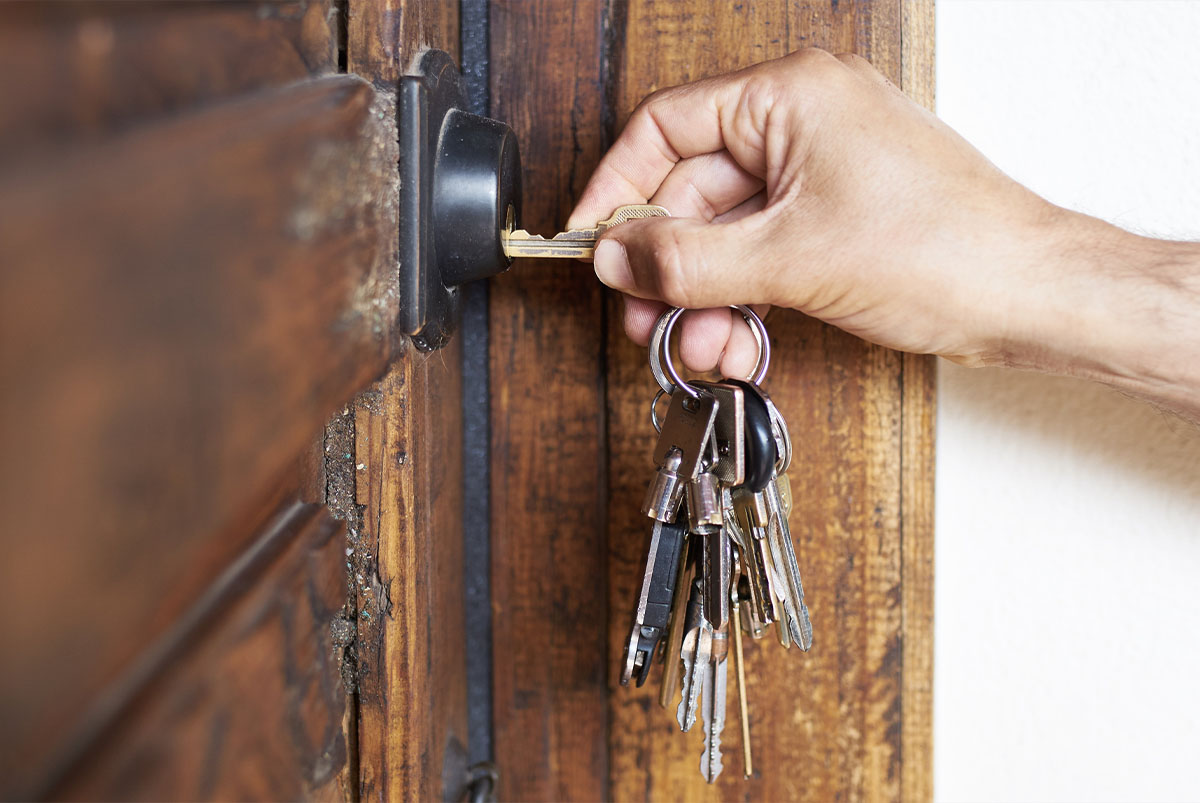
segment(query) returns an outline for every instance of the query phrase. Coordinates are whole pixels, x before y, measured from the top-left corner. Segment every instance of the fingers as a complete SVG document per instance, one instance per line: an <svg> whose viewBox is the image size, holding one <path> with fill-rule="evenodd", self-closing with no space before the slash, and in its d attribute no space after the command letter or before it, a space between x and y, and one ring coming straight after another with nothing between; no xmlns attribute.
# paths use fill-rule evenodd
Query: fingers
<svg viewBox="0 0 1200 803"><path fill-rule="evenodd" d="M731 209L715 218L713 222L724 223L737 221L762 210L766 206L767 196L765 190L757 193Z"/></svg>
<svg viewBox="0 0 1200 803"><path fill-rule="evenodd" d="M857 63L841 62L822 50L810 48L740 71L657 92L641 103L591 178L567 224L570 229L594 224L622 204L643 203L653 196L679 162L697 156L727 151L738 165L749 174L765 179L768 173L767 129L772 120L793 117L802 120L804 99L829 95L828 83L836 74L862 69Z"/></svg>
<svg viewBox="0 0 1200 803"><path fill-rule="evenodd" d="M738 311L727 307L687 311L679 322L679 357L688 371L703 373L717 368L724 377L748 378L756 366L759 356L759 347L753 333ZM669 308L664 303L624 296L624 327L628 336L640 346L647 346L658 318ZM756 314L765 316L769 308L766 304L754 307Z"/></svg>
<svg viewBox="0 0 1200 803"><path fill-rule="evenodd" d="M670 172L650 200L668 209L673 216L712 220L735 208L763 189L763 181L742 169L726 150L681 160Z"/></svg>
<svg viewBox="0 0 1200 803"><path fill-rule="evenodd" d="M754 254L762 249L765 223L761 215L751 215L729 223L712 223L680 218L659 218L631 221L615 228L598 242L594 257L594 268L599 279L608 286L634 296L662 300L672 305L693 309L721 306L732 303L761 303L772 301L772 271L761 270L762 263Z"/></svg>
<svg viewBox="0 0 1200 803"><path fill-rule="evenodd" d="M707 372L716 368L730 338L733 325L729 307L689 310L680 321L681 332L680 337L679 355L685 366L695 372Z"/></svg>
<svg viewBox="0 0 1200 803"><path fill-rule="evenodd" d="M723 348L718 367L722 376L749 379L757 366L760 353L760 348L753 332L740 313L730 309L732 324L729 338ZM769 309L769 305L756 305L752 308L760 317L765 317Z"/></svg>
<svg viewBox="0 0 1200 803"><path fill-rule="evenodd" d="M593 224L622 204L645 202L654 195L667 176L679 161L691 157L718 152L725 149L721 110L735 99L740 90L740 79L737 73L658 92L646 99L633 114L621 134L597 167L567 224L569 229Z"/></svg>
<svg viewBox="0 0 1200 803"><path fill-rule="evenodd" d="M668 305L662 302L638 298L624 295L623 323L626 334L638 345L644 347L648 345L658 318L668 309Z"/></svg>

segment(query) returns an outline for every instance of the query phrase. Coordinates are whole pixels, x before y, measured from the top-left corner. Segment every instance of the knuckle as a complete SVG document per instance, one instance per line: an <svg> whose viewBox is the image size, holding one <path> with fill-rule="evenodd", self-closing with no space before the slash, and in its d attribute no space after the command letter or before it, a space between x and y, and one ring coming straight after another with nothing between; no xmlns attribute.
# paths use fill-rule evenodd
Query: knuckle
<svg viewBox="0 0 1200 803"><path fill-rule="evenodd" d="M796 67L807 73L820 74L835 70L840 66L838 59L828 51L817 47L809 47L794 52L789 58L793 59Z"/></svg>

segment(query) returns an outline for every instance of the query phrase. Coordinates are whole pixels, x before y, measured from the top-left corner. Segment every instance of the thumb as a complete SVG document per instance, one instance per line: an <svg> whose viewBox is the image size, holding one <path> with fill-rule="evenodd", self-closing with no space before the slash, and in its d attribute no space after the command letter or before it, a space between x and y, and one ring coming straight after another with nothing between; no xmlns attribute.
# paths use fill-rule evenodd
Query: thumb
<svg viewBox="0 0 1200 803"><path fill-rule="evenodd" d="M766 274L756 268L763 263L755 255L762 240L751 231L756 227L752 216L731 223L710 223L694 219L661 217L630 221L613 228L598 242L594 255L594 269L600 281L610 287L636 297L659 300L674 306L700 308L740 303L764 303L770 301L765 284Z"/></svg>

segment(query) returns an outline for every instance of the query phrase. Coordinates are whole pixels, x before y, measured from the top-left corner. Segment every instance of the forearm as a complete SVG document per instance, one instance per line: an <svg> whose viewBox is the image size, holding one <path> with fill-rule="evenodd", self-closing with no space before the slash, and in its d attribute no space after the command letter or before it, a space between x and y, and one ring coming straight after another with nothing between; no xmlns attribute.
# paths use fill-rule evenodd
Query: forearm
<svg viewBox="0 0 1200 803"><path fill-rule="evenodd" d="M1009 312L1011 322L985 362L1094 379L1151 401L1200 424L1200 243L1166 241L1137 236L1098 220L1074 213L1064 213L1041 251L1050 262L1039 273L1047 278L1029 291L1021 303L1029 309ZM1057 258L1045 253L1057 250Z"/></svg>

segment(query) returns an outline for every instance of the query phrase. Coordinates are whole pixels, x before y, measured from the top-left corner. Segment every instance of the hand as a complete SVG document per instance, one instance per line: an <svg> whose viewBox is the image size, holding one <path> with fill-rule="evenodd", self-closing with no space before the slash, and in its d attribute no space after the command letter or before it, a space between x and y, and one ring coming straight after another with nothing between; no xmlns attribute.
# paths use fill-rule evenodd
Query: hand
<svg viewBox="0 0 1200 803"><path fill-rule="evenodd" d="M650 202L668 207L674 217L631 222L612 229L598 244L594 265L601 282L626 293L625 331L643 345L665 304L701 309L743 303L792 307L875 342L906 351L938 354L966 363L1008 361L1004 351L1036 329L1025 320L1039 307L1035 295L1055 292L1064 280L1044 270L1064 239L1063 220L1073 217L1010 180L946 125L908 99L862 58L808 49L731 74L657 92L642 103L591 178L567 226L591 225L622 204ZM726 375L745 375L757 353L750 332L724 309L711 309L684 317L681 357L695 371L719 366Z"/></svg>

